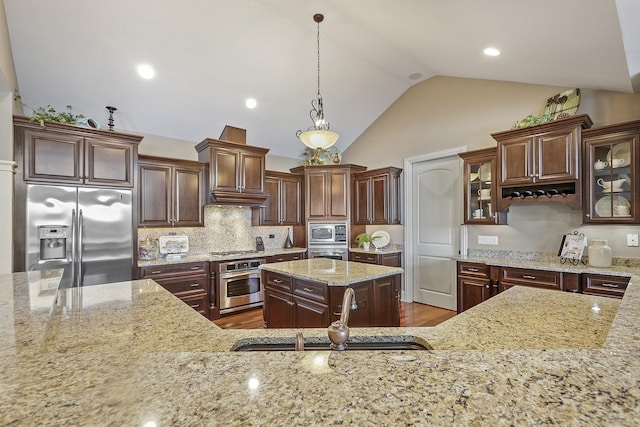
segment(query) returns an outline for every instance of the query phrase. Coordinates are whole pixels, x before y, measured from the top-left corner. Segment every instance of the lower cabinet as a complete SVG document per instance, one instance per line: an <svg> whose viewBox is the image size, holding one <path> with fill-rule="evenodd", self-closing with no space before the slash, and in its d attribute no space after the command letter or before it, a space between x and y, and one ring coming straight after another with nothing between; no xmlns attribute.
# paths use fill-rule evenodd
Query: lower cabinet
<svg viewBox="0 0 640 427"><path fill-rule="evenodd" d="M299 279L273 272L263 271L263 279L265 294L263 310L266 328L327 327L334 321L340 318L345 287L331 286L318 282ZM348 325L352 327L399 326L400 322L399 306L400 290L400 279L398 275L358 283L350 285L354 290L358 307L350 311Z"/></svg>
<svg viewBox="0 0 640 427"><path fill-rule="evenodd" d="M208 318L209 292L209 269L208 262L199 262L197 263L187 263L158 266L148 266L140 267L139 277L151 279L155 281L202 315Z"/></svg>
<svg viewBox="0 0 640 427"><path fill-rule="evenodd" d="M396 267L401 267L401 252L389 253L381 253L369 252L365 253L361 252L355 252L349 251L349 261L352 261L365 263L381 265Z"/></svg>
<svg viewBox="0 0 640 427"><path fill-rule="evenodd" d="M306 259L306 252L301 252L299 253L288 253L270 256L266 257L266 262L269 263L292 261Z"/></svg>
<svg viewBox="0 0 640 427"><path fill-rule="evenodd" d="M629 277L593 274L582 274L582 281L581 285L582 293L587 294L612 297L618 298L622 298L630 279Z"/></svg>
<svg viewBox="0 0 640 427"><path fill-rule="evenodd" d="M489 298L514 286L524 286L563 291L621 298L630 279L629 277L584 273L574 273L509 267L490 266L480 263L457 261L457 289L458 293L457 312L460 313L484 301Z"/></svg>

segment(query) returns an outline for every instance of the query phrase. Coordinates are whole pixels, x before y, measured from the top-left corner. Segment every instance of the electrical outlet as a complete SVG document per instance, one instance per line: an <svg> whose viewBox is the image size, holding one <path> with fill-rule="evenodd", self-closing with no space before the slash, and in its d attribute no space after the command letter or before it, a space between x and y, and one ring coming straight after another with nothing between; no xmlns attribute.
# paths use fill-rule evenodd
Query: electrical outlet
<svg viewBox="0 0 640 427"><path fill-rule="evenodd" d="M638 234L627 234L627 246L632 247L638 247L639 245L639 243Z"/></svg>
<svg viewBox="0 0 640 427"><path fill-rule="evenodd" d="M498 245L498 236L478 236L478 244L493 245Z"/></svg>
<svg viewBox="0 0 640 427"><path fill-rule="evenodd" d="M273 239L275 238L275 234L269 234L268 237L269 239Z"/></svg>

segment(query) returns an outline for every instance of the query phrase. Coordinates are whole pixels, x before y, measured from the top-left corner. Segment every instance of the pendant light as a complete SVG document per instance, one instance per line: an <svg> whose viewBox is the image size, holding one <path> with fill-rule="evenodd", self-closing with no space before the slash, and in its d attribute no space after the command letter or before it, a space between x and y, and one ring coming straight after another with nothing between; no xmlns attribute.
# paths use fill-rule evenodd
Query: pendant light
<svg viewBox="0 0 640 427"><path fill-rule="evenodd" d="M312 17L317 24L317 97L311 103L310 117L312 121L313 125L305 131L297 130L296 136L307 146L315 151L315 157L319 149L325 149L336 143L339 137L337 133L329 130L329 122L325 120L324 114L322 97L320 93L320 23L325 17L321 14L316 14Z"/></svg>

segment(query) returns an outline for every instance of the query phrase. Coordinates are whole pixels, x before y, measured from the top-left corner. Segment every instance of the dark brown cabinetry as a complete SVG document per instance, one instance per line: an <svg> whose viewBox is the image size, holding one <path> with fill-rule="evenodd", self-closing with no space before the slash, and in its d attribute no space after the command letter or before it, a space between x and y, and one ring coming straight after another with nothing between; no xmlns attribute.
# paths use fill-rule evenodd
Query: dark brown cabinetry
<svg viewBox="0 0 640 427"><path fill-rule="evenodd" d="M281 262L301 260L306 258L306 252L302 252L298 253L288 253L270 256L266 257L266 262L269 263Z"/></svg>
<svg viewBox="0 0 640 427"><path fill-rule="evenodd" d="M521 202L519 198L507 199L506 196L520 190L532 190L548 184L561 185L568 193L567 197L551 199L570 205L575 209L581 208L581 190L580 186L581 172L581 152L580 145L582 130L591 127L593 121L586 115L580 115L558 120L535 126L511 130L492 134L493 138L497 141L498 189L500 193L500 210L504 210L512 203ZM547 200L540 197L538 201Z"/></svg>
<svg viewBox="0 0 640 427"><path fill-rule="evenodd" d="M491 267L481 263L476 263L457 261L457 293L457 312L460 313L488 299L497 293L497 283L491 277Z"/></svg>
<svg viewBox="0 0 640 427"><path fill-rule="evenodd" d="M303 221L302 216L302 175L291 174L282 172L266 171L265 178L265 192L268 197L262 205L257 211L259 217L258 221L258 225L268 226L291 225L301 225Z"/></svg>
<svg viewBox="0 0 640 427"><path fill-rule="evenodd" d="M203 163L146 156L139 156L139 182L138 225L142 227L146 226L159 227L193 227L204 226L203 211L207 195L207 164Z"/></svg>
<svg viewBox="0 0 640 427"><path fill-rule="evenodd" d="M518 285L566 291L578 291L579 274L554 271L537 270L507 267L502 267L499 283L499 291L501 292L513 286Z"/></svg>
<svg viewBox="0 0 640 427"><path fill-rule="evenodd" d="M401 219L400 208L401 204L400 193L400 176L402 169L391 167L381 169L371 170L354 175L353 198L353 223L365 225L370 224L401 224Z"/></svg>
<svg viewBox="0 0 640 427"><path fill-rule="evenodd" d="M266 328L320 327L325 328L340 317L341 308L345 287L330 287L319 282L294 278L287 275L263 270L263 279L265 294L263 310ZM400 282L399 275L357 283L349 286L355 291L358 308L350 312L349 326L356 327L391 326L399 326L400 322L399 306L400 290Z"/></svg>
<svg viewBox="0 0 640 427"><path fill-rule="evenodd" d="M304 194L306 219L311 221L322 220L350 220L350 197L352 174L364 171L365 167L354 165L330 165L328 166L303 166L291 169L291 173L304 174L305 189Z"/></svg>
<svg viewBox="0 0 640 427"><path fill-rule="evenodd" d="M242 144L208 138L196 146L199 161L208 162L210 170L210 181L211 203L218 204L233 204L260 205L267 197L264 191L265 169L265 156L269 149L249 146Z"/></svg>
<svg viewBox="0 0 640 427"><path fill-rule="evenodd" d="M159 266L148 266L140 267L138 277L152 279L165 288L188 305L206 317L208 317L209 287L209 262L201 262L199 263L191 263L175 264Z"/></svg>
<svg viewBox="0 0 640 427"><path fill-rule="evenodd" d="M640 186L638 182L638 177L640 161L640 120L590 129L583 132L584 154L584 194L583 219L585 223L598 224L636 224L640 222L640 209L638 205L640 198Z"/></svg>
<svg viewBox="0 0 640 427"><path fill-rule="evenodd" d="M361 262L364 263L382 265L396 267L401 267L401 252L389 253L381 253L369 252L365 253L361 252L350 251L349 256L349 261Z"/></svg>
<svg viewBox="0 0 640 427"><path fill-rule="evenodd" d="M625 292L627 286L630 280L630 277L615 276L610 275L588 274L582 274L581 281L581 285L582 293L587 294L612 297L618 298L622 298Z"/></svg>
<svg viewBox="0 0 640 427"><path fill-rule="evenodd" d="M134 187L134 167L137 156L137 146L143 137L123 133L93 129L47 121L44 129L38 123L23 117L14 117L15 157L23 168L23 181L72 184L91 186Z"/></svg>
<svg viewBox="0 0 640 427"><path fill-rule="evenodd" d="M469 224L507 224L507 213L498 211L498 196L496 180L497 169L496 164L496 147L460 153L459 155L464 161L464 223Z"/></svg>

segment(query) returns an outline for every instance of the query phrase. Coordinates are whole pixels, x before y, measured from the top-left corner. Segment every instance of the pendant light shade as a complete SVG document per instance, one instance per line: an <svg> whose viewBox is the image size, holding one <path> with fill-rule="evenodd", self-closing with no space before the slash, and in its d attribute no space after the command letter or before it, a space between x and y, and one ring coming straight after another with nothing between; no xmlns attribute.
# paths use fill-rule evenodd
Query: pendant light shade
<svg viewBox="0 0 640 427"><path fill-rule="evenodd" d="M336 143L339 137L337 133L329 130L330 126L328 121L325 121L324 114L322 97L320 93L320 40L319 27L324 18L323 14L315 14L313 18L317 25L317 97L311 102L312 108L310 111L310 115L313 125L305 131L297 130L296 135L305 145L314 150L324 149L328 148Z"/></svg>

